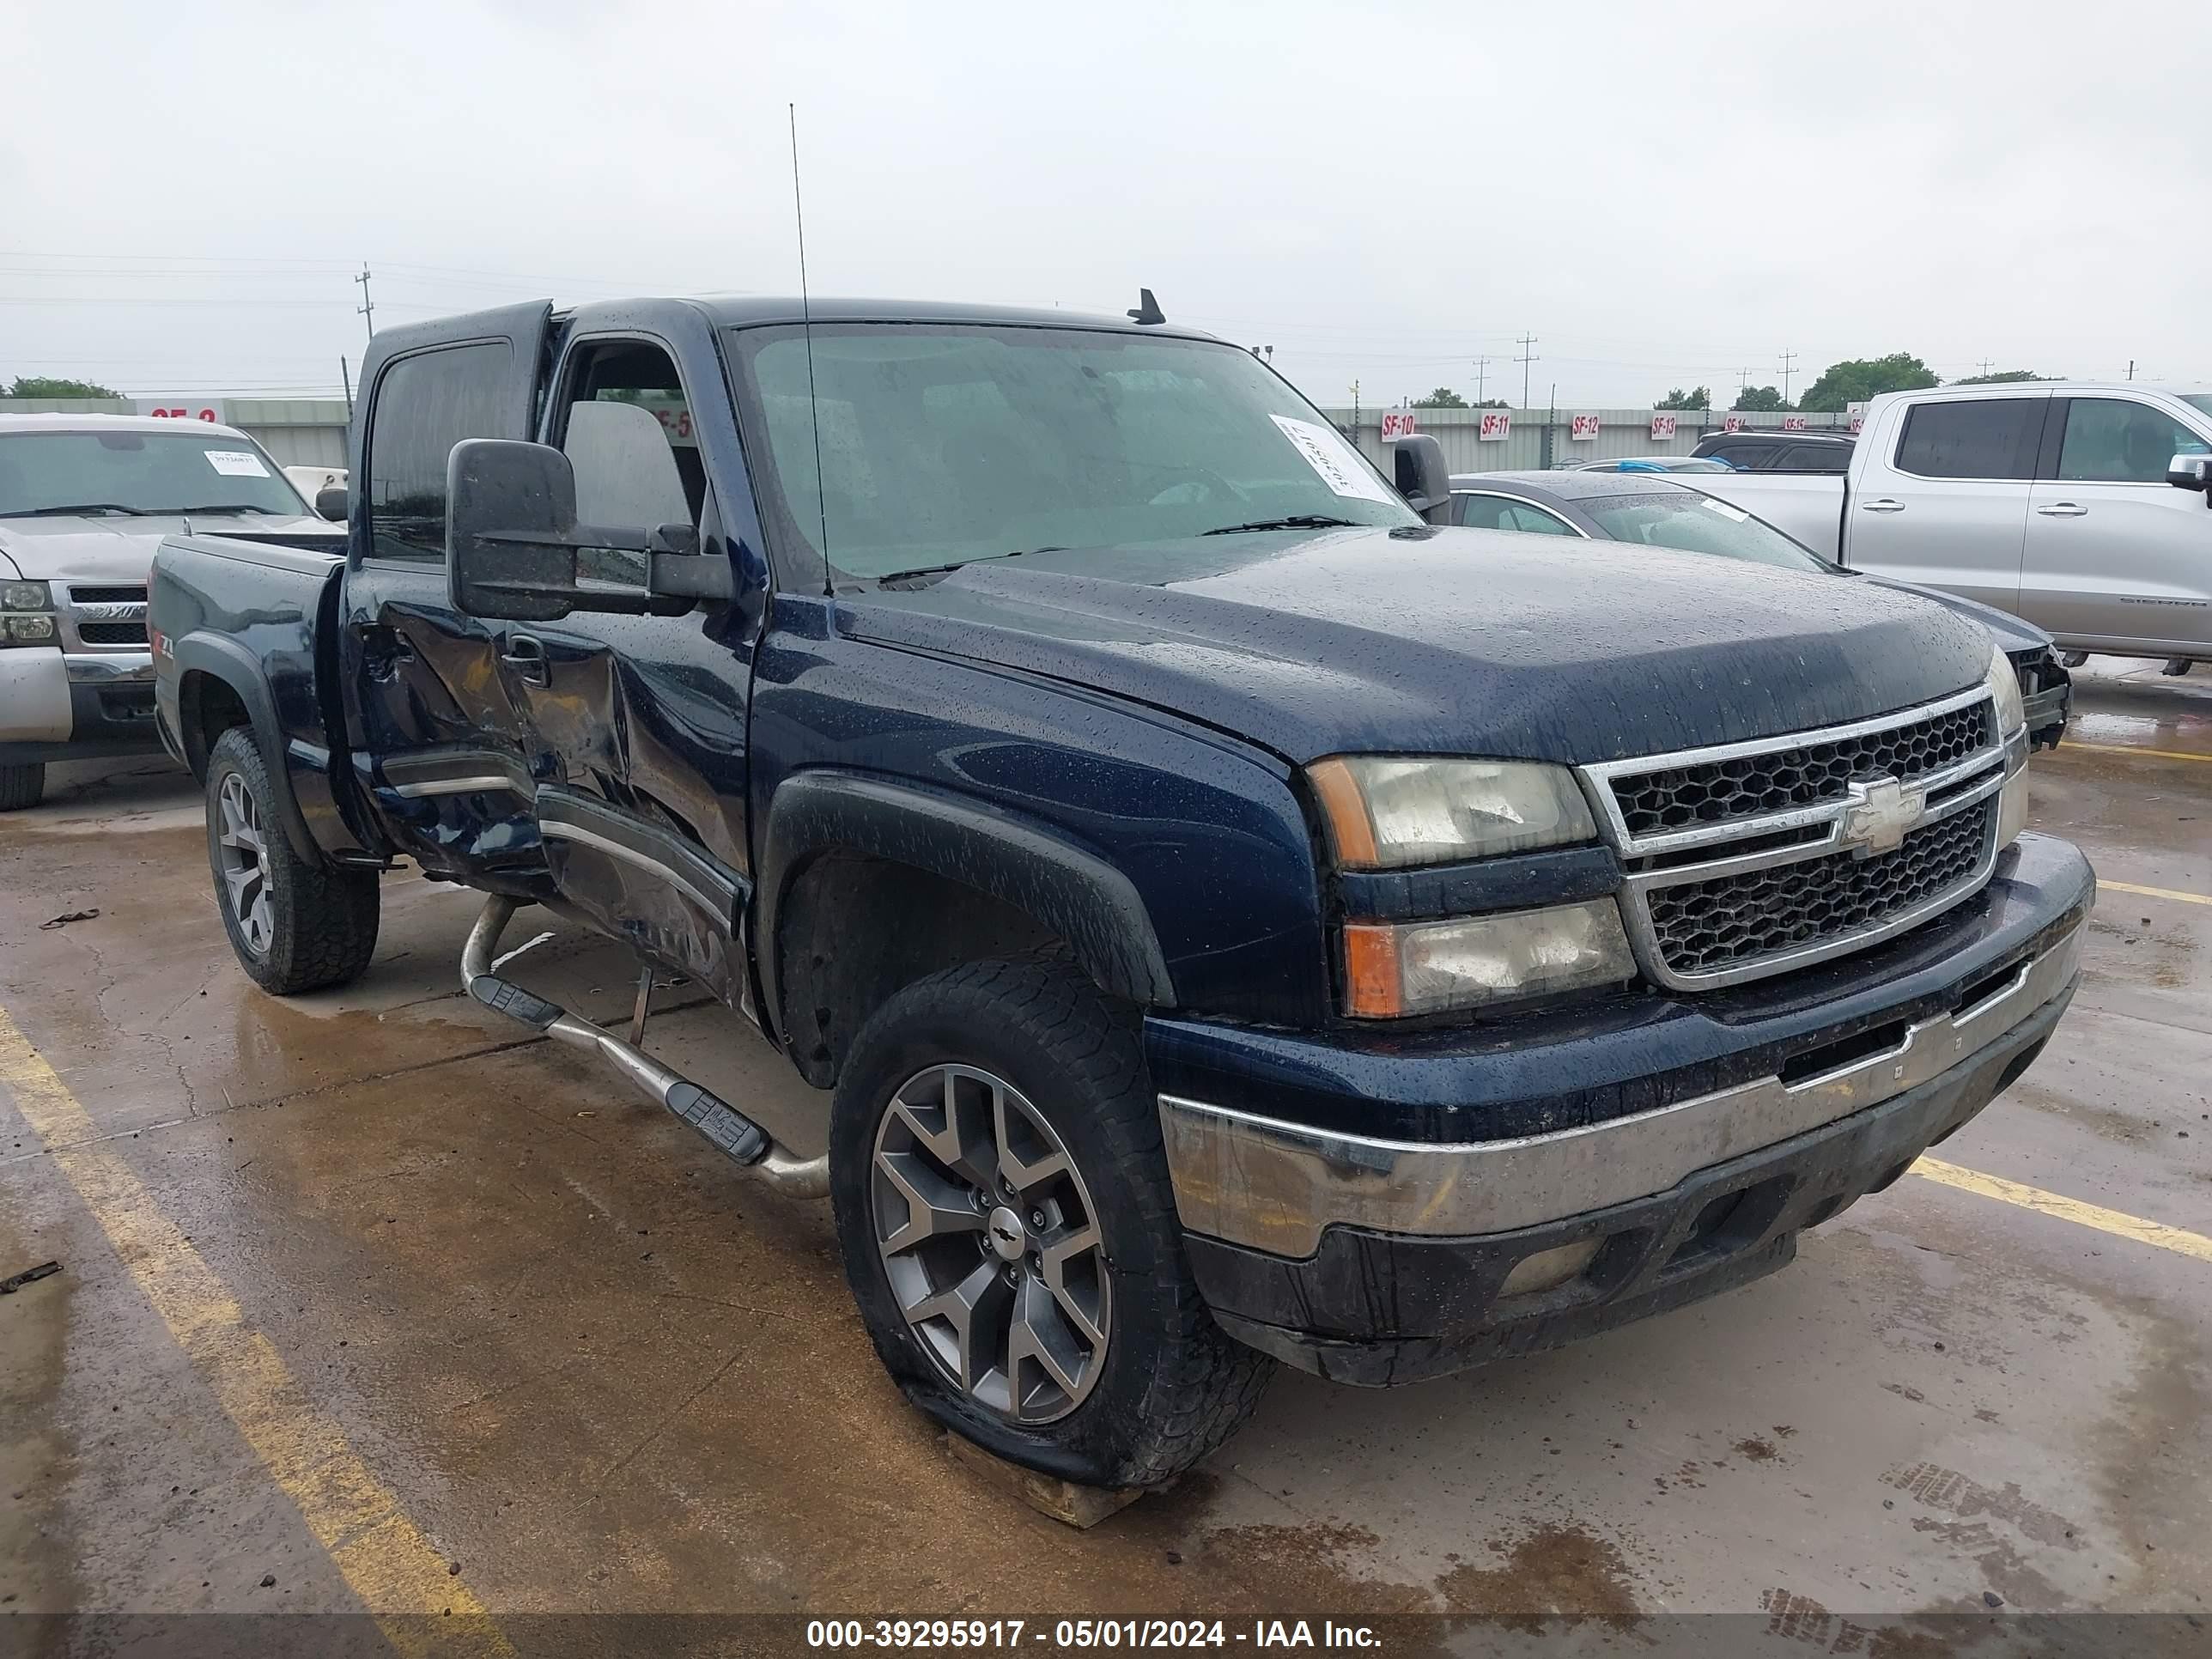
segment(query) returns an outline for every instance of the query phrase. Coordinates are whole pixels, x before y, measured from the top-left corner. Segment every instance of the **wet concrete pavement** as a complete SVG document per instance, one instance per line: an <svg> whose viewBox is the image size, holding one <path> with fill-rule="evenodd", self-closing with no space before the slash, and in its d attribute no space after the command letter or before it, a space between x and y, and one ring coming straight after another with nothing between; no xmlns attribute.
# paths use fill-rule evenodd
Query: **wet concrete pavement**
<svg viewBox="0 0 2212 1659"><path fill-rule="evenodd" d="M881 1375L846 1295L826 1211L750 1185L680 1125L457 994L454 966L476 901L402 874L388 879L377 963L347 993L278 1003L234 968L211 903L197 792L153 763L63 772L46 806L0 821L0 1006L82 1109L84 1136L205 1264L314 1413L495 1614L585 1610L952 1613L1750 1610L1781 1603L1863 1613L1958 1608L2201 1610L2212 1569L2212 1261L1916 1177L1809 1236L1792 1269L1711 1304L1547 1356L1397 1392L1350 1392L1285 1371L1247 1430L1184 1483L1080 1535L1018 1507L956 1462ZM0 1302L0 1611L338 1610L357 1606L290 1468L133 1277L147 1271L0 1085L0 1275L54 1257L64 1270ZM2076 742L2034 763L2036 824L2082 841L2105 878L2166 894L2104 893L2075 1011L2028 1077L1942 1151L1948 1163L2202 1236L2212 1231L2212 674L2165 681L2126 663L2084 670ZM695 1006L656 1018L654 1047L809 1151L821 1143L823 1100L720 1012ZM629 1001L620 954L567 933L526 957L526 981L611 1020Z"/></svg>

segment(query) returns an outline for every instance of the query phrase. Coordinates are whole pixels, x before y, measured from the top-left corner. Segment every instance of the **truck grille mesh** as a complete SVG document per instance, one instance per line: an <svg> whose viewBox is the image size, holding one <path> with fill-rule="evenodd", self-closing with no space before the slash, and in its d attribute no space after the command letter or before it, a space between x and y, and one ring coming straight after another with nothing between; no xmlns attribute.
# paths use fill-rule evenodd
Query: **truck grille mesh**
<svg viewBox="0 0 2212 1659"><path fill-rule="evenodd" d="M1995 742L1989 702L1983 702L1882 731L1613 779L1611 785L1628 835L1634 839L1844 799L1851 780L1887 775L1905 782L1966 759Z"/></svg>
<svg viewBox="0 0 2212 1659"><path fill-rule="evenodd" d="M1878 927L1887 921L1971 884L1982 867L1997 806L1993 799L1913 831L1892 854L1863 858L1847 852L1703 881L1655 888L1647 895L1650 918L1659 949L1668 969L1686 975L1743 967L1767 956ZM1961 712L1982 717L1982 706Z"/></svg>

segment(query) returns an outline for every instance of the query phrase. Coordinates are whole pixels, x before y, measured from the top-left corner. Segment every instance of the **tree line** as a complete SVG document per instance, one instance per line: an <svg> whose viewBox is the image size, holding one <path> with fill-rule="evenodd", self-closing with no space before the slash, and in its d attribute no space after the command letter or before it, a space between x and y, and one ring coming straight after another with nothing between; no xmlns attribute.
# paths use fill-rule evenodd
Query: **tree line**
<svg viewBox="0 0 2212 1659"><path fill-rule="evenodd" d="M1899 351L1879 358L1847 360L1831 364L1792 404L1775 386L1745 386L1728 409L1735 412L1799 411L1841 413L1852 403L1866 401L1887 392L1933 388L1945 383L1918 356ZM1659 410L1711 411L1716 406L1710 386L1674 387L1653 406ZM1414 408L1509 407L1504 399L1487 399L1476 406L1448 387L1439 387L1412 402ZM2021 368L1962 378L1950 384L1969 385L2008 383L2061 378Z"/></svg>

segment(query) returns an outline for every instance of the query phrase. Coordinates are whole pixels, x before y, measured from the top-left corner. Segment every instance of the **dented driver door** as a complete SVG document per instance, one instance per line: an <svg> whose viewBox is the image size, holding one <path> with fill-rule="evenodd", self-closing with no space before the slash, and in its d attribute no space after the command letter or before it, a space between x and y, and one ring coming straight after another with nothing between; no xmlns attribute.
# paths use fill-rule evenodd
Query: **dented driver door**
<svg viewBox="0 0 2212 1659"><path fill-rule="evenodd" d="M680 616L575 612L556 623L505 623L501 660L536 779L535 814L547 864L564 899L653 962L692 978L749 1015L754 1006L743 930L750 892L746 740L754 605L698 605ZM670 525L696 531L701 558L750 561L728 533L708 480L713 421L703 437L671 345L662 334L593 326L588 312L580 317L546 409L544 440L566 452L576 473L578 518L584 523L645 530ZM642 556L614 554L589 574L642 584ZM719 424L734 451L736 433L725 398Z"/></svg>

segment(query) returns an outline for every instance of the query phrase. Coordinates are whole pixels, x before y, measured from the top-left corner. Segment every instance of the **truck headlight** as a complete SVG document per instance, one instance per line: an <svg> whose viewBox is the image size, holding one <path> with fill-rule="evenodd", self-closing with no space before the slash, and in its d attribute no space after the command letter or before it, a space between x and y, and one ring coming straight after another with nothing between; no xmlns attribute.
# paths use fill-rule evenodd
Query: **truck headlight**
<svg viewBox="0 0 2212 1659"><path fill-rule="evenodd" d="M1984 681L1994 698L1999 739L2008 739L2026 727L2026 713L2016 671L2001 647L1993 647L1991 662Z"/></svg>
<svg viewBox="0 0 2212 1659"><path fill-rule="evenodd" d="M1595 988L1630 980L1636 971L1616 901L1610 897L1583 903L1445 921L1404 923L1354 922L1344 926L1345 1012L1357 1018L1387 1018L1470 1008L1519 998Z"/></svg>
<svg viewBox="0 0 2212 1659"><path fill-rule="evenodd" d="M56 637L55 618L50 614L12 614L0 617L0 642L33 644L52 642Z"/></svg>
<svg viewBox="0 0 2212 1659"><path fill-rule="evenodd" d="M51 606L49 590L45 583L33 581L11 581L0 585L0 611L38 611L49 610Z"/></svg>
<svg viewBox="0 0 2212 1659"><path fill-rule="evenodd" d="M1306 773L1324 818L1336 864L1344 870L1375 870L1441 863L1595 840L1595 827L1573 775L1564 767L1541 763L1441 758L1355 756L1328 758L1310 765Z"/></svg>

